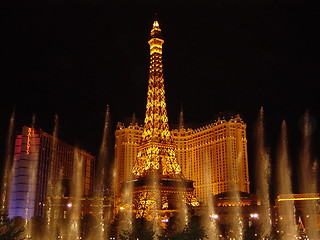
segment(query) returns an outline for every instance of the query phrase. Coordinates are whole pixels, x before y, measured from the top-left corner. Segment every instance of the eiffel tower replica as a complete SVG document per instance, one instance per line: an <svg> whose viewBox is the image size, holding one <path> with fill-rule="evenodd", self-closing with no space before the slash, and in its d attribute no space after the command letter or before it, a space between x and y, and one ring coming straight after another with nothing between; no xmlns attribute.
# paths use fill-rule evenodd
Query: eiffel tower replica
<svg viewBox="0 0 320 240"><path fill-rule="evenodd" d="M139 144L137 157L133 169L133 173L136 179L124 183L122 189L131 189L131 210L136 218L144 218L148 220L159 219L163 221L176 214L183 209L188 209L199 204L193 195L193 182L184 178L176 158L174 141L170 133L167 114L165 96L163 71L162 56L162 44L164 43L158 21L154 21L150 38L148 42L150 46L150 65L148 87L146 111L141 143Z"/></svg>

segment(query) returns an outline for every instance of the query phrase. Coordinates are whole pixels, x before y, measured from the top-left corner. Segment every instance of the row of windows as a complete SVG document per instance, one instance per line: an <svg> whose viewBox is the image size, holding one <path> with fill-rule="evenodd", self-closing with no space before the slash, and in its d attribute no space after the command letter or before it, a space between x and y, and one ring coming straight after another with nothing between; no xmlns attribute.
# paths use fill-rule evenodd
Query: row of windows
<svg viewBox="0 0 320 240"><path fill-rule="evenodd" d="M235 129L230 129L231 135L235 135L237 136L231 138L231 145L227 144L227 137L217 142L214 138L218 136L223 137L230 133L226 128L221 126L219 130L219 135L215 134L217 128L209 131L198 132L191 137L185 138L181 138L174 131L174 139L177 144L176 156L178 161L181 165L182 170L185 176L189 179L194 180L196 184L203 184L205 181L202 174L204 170L204 162L198 159L216 159L213 161L207 160L210 165L213 173L211 177L215 177L215 181L222 182L229 178L228 168L226 163L227 159L228 145L232 153L232 159L236 158L238 154L236 151L242 149L245 154L242 155L242 161L246 161L246 140L239 139L238 136L245 138L245 128L241 130L239 135L235 134L239 132ZM138 131L137 131L124 135L116 140L119 146L125 142L126 148L121 148L121 161L128 161L128 157L132 162L135 158L136 152L129 149L136 149L141 138L141 135L138 135ZM247 179L247 172L245 167L244 169L244 179ZM201 190L202 194L206 194L206 190ZM224 186L219 186L220 190L224 188ZM130 172L132 170L128 169L126 170ZM125 165L133 165L127 163ZM136 145L131 143L136 142ZM237 165L232 167L237 168ZM122 157L127 154L125 158ZM120 155L118 160L120 161ZM244 163L245 166L248 164Z"/></svg>

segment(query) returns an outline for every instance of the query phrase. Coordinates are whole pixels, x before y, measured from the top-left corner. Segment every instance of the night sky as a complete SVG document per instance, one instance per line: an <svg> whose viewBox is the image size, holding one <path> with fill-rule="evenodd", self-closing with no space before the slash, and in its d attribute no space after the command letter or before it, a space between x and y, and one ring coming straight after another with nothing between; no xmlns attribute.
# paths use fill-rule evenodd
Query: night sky
<svg viewBox="0 0 320 240"><path fill-rule="evenodd" d="M1 8L1 29L0 46L1 72L0 116L2 152L3 152L9 117L12 111L16 110L16 130L31 123L32 113L37 115L36 127L52 134L54 115L58 113L60 121L59 136L68 142L82 147L96 155L101 141L106 106L109 105L113 129L117 123L131 117L135 113L137 118L144 119L146 99L149 61L149 47L147 43L155 12L164 36L163 54L167 107L170 124L174 127L179 121L179 112L183 107L186 126L199 126L213 121L219 113L240 113L247 125L247 134L249 150L249 162L252 168L254 160L254 125L260 108L264 106L267 141L271 154L275 152L282 120L286 119L289 127L289 140L292 159L296 161L300 144L303 114L308 109L314 122L313 143L314 155L318 158L320 117L319 82L319 23L318 11L306 0L238 0L156 1L58 0L33 1L21 2L10 1Z"/></svg>

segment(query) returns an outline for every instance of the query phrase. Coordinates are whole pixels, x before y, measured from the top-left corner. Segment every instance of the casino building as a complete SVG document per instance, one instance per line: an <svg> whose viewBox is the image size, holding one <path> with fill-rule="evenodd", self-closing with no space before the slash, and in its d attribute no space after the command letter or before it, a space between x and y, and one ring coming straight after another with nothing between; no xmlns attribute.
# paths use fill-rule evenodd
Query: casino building
<svg viewBox="0 0 320 240"><path fill-rule="evenodd" d="M248 167L247 142L246 135L246 125L238 114L228 120L226 119L218 119L212 123L196 129L175 129L171 130L176 148L175 149L177 160L185 177L194 181L195 190L195 194L198 200L203 203L207 204L207 194L208 190L214 195L235 190L248 193L250 192L250 185ZM115 193L119 194L121 182L127 181L133 178L132 168L137 154L137 148L141 140L143 128L136 123L130 123L127 127L122 123L118 123L117 129L115 134L116 138L115 151L115 162L117 171L115 183Z"/></svg>
<svg viewBox="0 0 320 240"><path fill-rule="evenodd" d="M184 128L169 130L166 112L166 104L164 100L162 53L162 45L163 41L158 23L156 21L151 32L150 47L150 66L148 95L146 115L143 127L134 122L127 125L119 122L115 134L115 182L114 189L116 198L121 196L121 184L134 179L141 169L150 167L138 159L141 154L141 145L147 142L146 140L152 139L156 134L166 139L157 141L164 143L168 142L167 138L173 138L170 141L170 147L174 152L174 161L171 162L179 167L179 171L185 178L194 181L194 193L197 199L203 204L207 204L208 195L217 194L233 191L237 191L248 193L250 185L248 169L248 161L246 131L246 125L240 116L236 115L228 118L218 118L210 124L194 129L189 128L184 130ZM139 169L137 172L135 162L140 161Z"/></svg>
<svg viewBox="0 0 320 240"><path fill-rule="evenodd" d="M85 196L92 195L95 157L85 151L70 145L43 131L24 126L21 133L17 135L15 141L13 165L13 170L11 186L9 208L9 217L21 216L27 220L34 216L46 217L45 209L47 202L47 196L69 197L75 185L80 183L81 195ZM75 183L75 173L79 165L77 162L81 163L82 174L82 181Z"/></svg>

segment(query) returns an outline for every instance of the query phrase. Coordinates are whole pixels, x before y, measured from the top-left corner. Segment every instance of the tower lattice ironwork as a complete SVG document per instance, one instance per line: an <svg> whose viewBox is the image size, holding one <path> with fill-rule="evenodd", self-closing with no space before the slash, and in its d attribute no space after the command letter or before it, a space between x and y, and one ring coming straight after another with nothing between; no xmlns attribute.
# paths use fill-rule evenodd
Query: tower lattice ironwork
<svg viewBox="0 0 320 240"><path fill-rule="evenodd" d="M190 207L199 204L193 196L193 181L185 180L183 176L175 154L175 145L172 137L169 128L166 106L164 84L162 58L162 44L164 43L158 21L154 21L150 38L148 42L150 46L150 66L147 98L146 113L141 143L138 147L138 154L133 168L133 172L135 179L124 183L122 187L123 192L130 192L131 200L127 200L122 194L122 207L123 211L134 214L136 218L145 218L149 220L156 219L165 219L179 212L182 208L186 209Z"/></svg>
<svg viewBox="0 0 320 240"><path fill-rule="evenodd" d="M176 158L173 139L170 133L169 128L166 106L164 84L162 57L162 44L164 43L158 21L154 21L149 42L150 48L150 64L148 88L147 98L146 113L144 123L144 128L142 136L142 141L138 149L138 154L136 162L134 166L133 172L137 178L143 177L152 174L157 173L161 175L176 178L181 178L182 176L181 169Z"/></svg>

